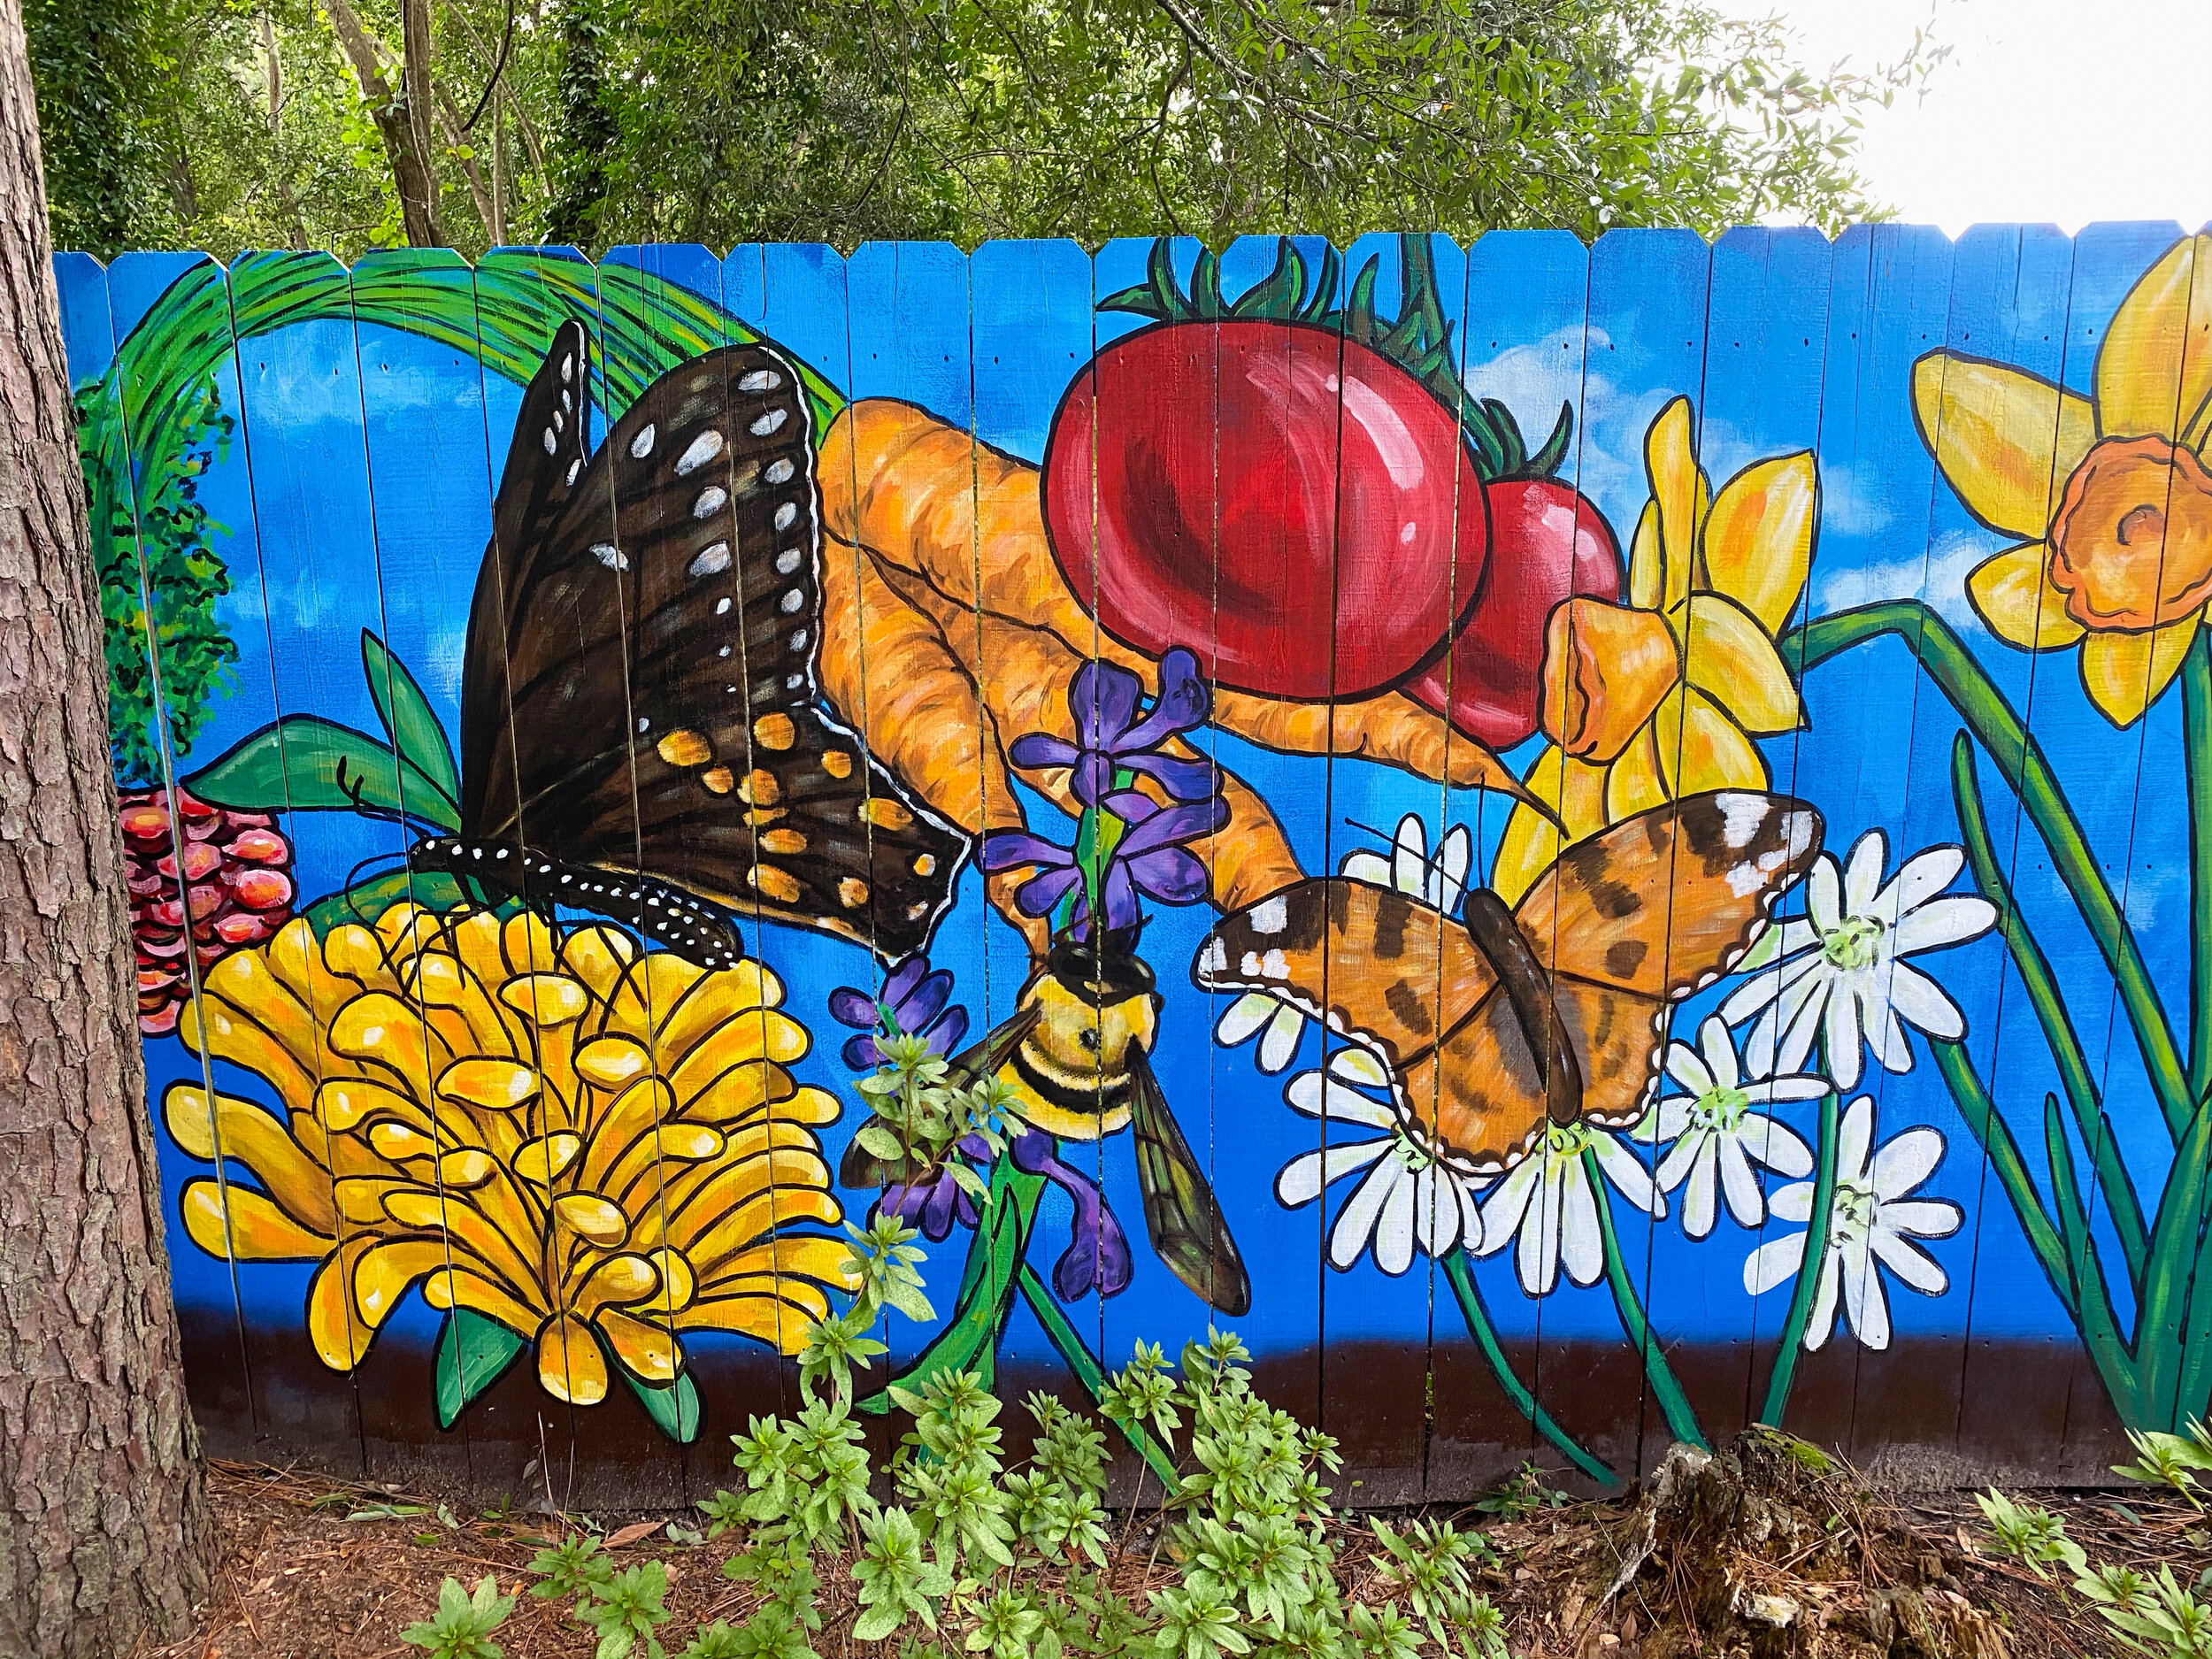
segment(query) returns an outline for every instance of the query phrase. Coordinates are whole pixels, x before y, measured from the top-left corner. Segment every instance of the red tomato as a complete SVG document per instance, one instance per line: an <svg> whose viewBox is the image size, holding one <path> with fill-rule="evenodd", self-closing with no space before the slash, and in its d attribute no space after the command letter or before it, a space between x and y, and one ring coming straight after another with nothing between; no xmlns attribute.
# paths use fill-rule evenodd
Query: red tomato
<svg viewBox="0 0 2212 1659"><path fill-rule="evenodd" d="M1156 657L1177 644L1194 649L1223 685L1264 695L1311 700L1363 697L1401 680L1451 632L1478 594L1490 535L1479 480L1453 415L1399 365L1332 330L1275 320L1153 326L1108 345L1070 388L1056 414L1044 462L1044 507L1052 547L1071 587L1117 640Z"/></svg>
<svg viewBox="0 0 2212 1659"><path fill-rule="evenodd" d="M1554 479L1514 479L1488 486L1492 541L1486 583L1450 650L1405 686L1407 692L1495 749L1505 749L1525 740L1537 729L1546 619L1554 607L1572 594L1617 601L1621 584L1620 557L1613 533L1594 504L1570 486Z"/></svg>

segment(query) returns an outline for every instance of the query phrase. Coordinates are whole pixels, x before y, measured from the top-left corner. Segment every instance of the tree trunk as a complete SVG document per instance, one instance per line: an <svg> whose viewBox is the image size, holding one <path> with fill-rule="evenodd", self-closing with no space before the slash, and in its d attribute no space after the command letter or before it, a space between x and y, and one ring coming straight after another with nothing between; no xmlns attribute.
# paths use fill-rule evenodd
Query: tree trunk
<svg viewBox="0 0 2212 1659"><path fill-rule="evenodd" d="M110 772L102 636L61 339L21 0L0 0L0 1655L107 1659L180 1636L210 1579L213 1535L185 1392L170 1290L153 1133L147 1116L115 796Z"/></svg>
<svg viewBox="0 0 2212 1659"><path fill-rule="evenodd" d="M419 125L411 112L405 94L394 94L385 77L376 46L349 0L323 0L335 35L350 65L382 139L401 204L403 232L411 247L446 246L438 214L437 184L428 149L426 96L423 102L425 121ZM408 65L402 64L403 89L411 78Z"/></svg>

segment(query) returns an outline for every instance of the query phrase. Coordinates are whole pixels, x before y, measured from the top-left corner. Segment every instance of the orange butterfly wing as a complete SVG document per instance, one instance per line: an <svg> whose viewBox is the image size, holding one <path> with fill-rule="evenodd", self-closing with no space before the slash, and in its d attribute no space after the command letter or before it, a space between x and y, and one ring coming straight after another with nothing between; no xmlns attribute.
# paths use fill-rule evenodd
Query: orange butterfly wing
<svg viewBox="0 0 2212 1659"><path fill-rule="evenodd" d="M1478 1170L1500 1169L1525 1155L1553 1111L1615 1128L1635 1123L1655 1094L1669 1007L1733 968L1780 897L1809 868L1822 841L1820 815L1802 802L1757 792L1716 792L1657 807L1570 849L1513 912L1559 1033L1572 1054L1571 1087L1562 1088L1494 965L1467 926L1402 894L1340 878L1306 880L1222 921L1202 947L1193 977L1203 990L1263 991L1304 1010L1385 1062L1402 1107L1436 1133L1440 1150Z"/></svg>

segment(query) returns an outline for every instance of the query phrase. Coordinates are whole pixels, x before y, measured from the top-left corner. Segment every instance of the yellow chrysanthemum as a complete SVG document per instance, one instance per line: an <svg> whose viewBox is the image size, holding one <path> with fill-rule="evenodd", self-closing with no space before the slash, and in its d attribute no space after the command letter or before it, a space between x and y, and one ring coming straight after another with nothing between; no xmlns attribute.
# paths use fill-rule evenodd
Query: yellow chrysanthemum
<svg viewBox="0 0 2212 1659"><path fill-rule="evenodd" d="M2081 680L2091 701L2117 727L2131 724L2164 690L2178 670L2212 599L2212 236L2177 242L2138 280L2115 314L2095 362L2091 398L2014 368L1940 349L1915 364L1912 396L1920 431L1955 492L1983 525L2023 540L1985 562L1968 579L1969 597L1993 634L2023 649L2078 648Z"/></svg>
<svg viewBox="0 0 2212 1659"><path fill-rule="evenodd" d="M1693 446L1690 401L1673 399L1647 430L1645 454L1651 494L1633 537L1625 603L1576 597L1555 607L1547 623L1540 723L1549 741L1525 778L1530 791L1558 817L1556 826L1526 803L1517 806L1502 836L1491 885L1507 902L1517 902L1564 847L1671 799L1721 787L1766 788L1770 774L1752 737L1793 730L1802 718L1797 688L1774 646L1807 580L1817 512L1817 472L1809 451L1751 464L1714 494Z"/></svg>
<svg viewBox="0 0 2212 1659"><path fill-rule="evenodd" d="M534 1342L540 1382L557 1398L591 1405L608 1393L607 1355L644 1385L668 1385L683 1367L682 1332L734 1331L792 1354L841 1279L844 1241L791 1225L841 1220L813 1128L839 1116L833 1096L795 1084L787 1068L810 1048L809 1033L780 1010L782 986L757 963L710 973L606 925L557 932L536 915L446 917L401 902L369 926L341 925L319 943L305 919L211 966L179 1031L189 1047L252 1071L271 1085L284 1110L176 1084L163 1100L168 1130L188 1154L241 1169L258 1185L199 1178L182 1192L183 1220L195 1242L219 1257L319 1262L307 1296L308 1333L326 1365L350 1369L403 1296L418 1283L433 1307L471 1309Z"/></svg>

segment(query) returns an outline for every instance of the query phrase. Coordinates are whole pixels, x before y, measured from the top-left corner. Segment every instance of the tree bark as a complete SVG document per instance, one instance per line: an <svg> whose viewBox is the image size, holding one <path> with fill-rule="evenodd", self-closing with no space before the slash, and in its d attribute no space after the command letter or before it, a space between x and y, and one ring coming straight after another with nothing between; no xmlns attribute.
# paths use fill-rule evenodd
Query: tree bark
<svg viewBox="0 0 2212 1659"><path fill-rule="evenodd" d="M437 186L429 150L427 96L422 100L419 121L403 94L395 94L385 77L375 44L349 0L322 0L338 41L351 66L382 139L401 203L403 232L411 247L446 246L439 219ZM415 78L411 65L402 64L403 89ZM421 73L426 88L426 62ZM404 50L412 50L411 35Z"/></svg>
<svg viewBox="0 0 2212 1659"><path fill-rule="evenodd" d="M102 635L59 324L21 0L0 0L0 1655L34 1659L106 1659L181 1635L210 1577L213 1535L184 1385L169 1282L153 1132L147 1115L116 802L110 770Z"/></svg>

